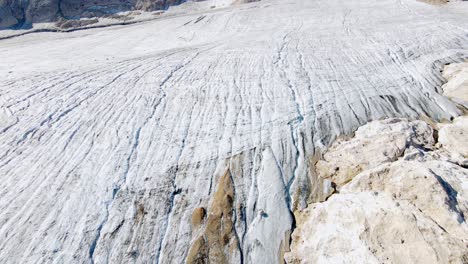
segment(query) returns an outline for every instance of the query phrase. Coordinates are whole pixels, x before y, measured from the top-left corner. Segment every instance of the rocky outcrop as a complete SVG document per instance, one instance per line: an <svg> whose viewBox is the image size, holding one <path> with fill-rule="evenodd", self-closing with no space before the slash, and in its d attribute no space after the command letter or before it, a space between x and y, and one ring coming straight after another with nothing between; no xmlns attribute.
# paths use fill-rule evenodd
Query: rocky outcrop
<svg viewBox="0 0 468 264"><path fill-rule="evenodd" d="M209 263L239 263L241 258L240 254L239 241L236 234L233 220L234 192L233 185L230 172L228 170L220 179L210 207L208 211L208 216L206 220L206 224L200 234L196 233L203 221L205 213L204 208L196 208L192 216L192 227L197 237L190 248L186 261L187 264Z"/></svg>
<svg viewBox="0 0 468 264"><path fill-rule="evenodd" d="M365 259L367 263L468 263L468 226L466 219L468 212L468 117L462 116L454 119L452 123L429 124L422 121L409 121L405 119L390 119L372 122L358 129L352 139L335 141L316 165L317 177L328 179L336 184L336 192L325 202L312 204L305 210L296 212L297 228L293 234L292 251L286 255L287 263L361 263ZM456 100L463 102L466 90L467 77L466 72L468 68L466 62L445 66L443 75L449 82L443 86L445 94Z"/></svg>
<svg viewBox="0 0 468 264"><path fill-rule="evenodd" d="M465 157L468 157L468 144L465 144L468 138L468 117L464 116L456 119L452 124L441 124L440 127L441 127L438 135L440 144L445 147L450 149L457 153L458 153Z"/></svg>
<svg viewBox="0 0 468 264"><path fill-rule="evenodd" d="M0 29L27 27L33 23L42 22L49 22L63 20L78 20L81 18L86 18L108 16L120 12L134 10L141 10L145 11L160 10L166 9L171 6L183 3L186 0L99 0L95 1L77 0L32 0L28 1L12 0L0 0ZM201 0L193 0L196 2Z"/></svg>
<svg viewBox="0 0 468 264"><path fill-rule="evenodd" d="M466 135L456 146L442 143L437 145L432 136L434 130L427 124L421 121L408 121L401 118L372 122L360 128L355 138L348 141L337 142L328 152L322 165L329 164L334 157L342 157L345 161L337 163L336 167L347 171L345 175L349 183L342 181L341 173L332 173L331 177L339 182L338 192L322 203L311 204L306 210L296 213L297 227L293 234L292 251L286 255L288 263L362 263L363 258L368 263L466 263L468 259L468 226L465 218L468 213L468 172L466 168L467 159L461 155L459 150L467 147ZM462 126L463 133L468 132L466 128L468 122L465 117L456 118L453 125L444 125L443 130L450 126ZM362 135L362 131L383 131L371 142ZM344 157L353 156L352 162ZM317 170L322 170L325 166L320 166ZM381 148L376 148L376 144L380 144Z"/></svg>
<svg viewBox="0 0 468 264"><path fill-rule="evenodd" d="M462 104L466 107L468 107L468 62L462 62L460 63L456 63L450 64L445 66L443 72L443 78L447 79L447 83L443 85L443 94L448 97Z"/></svg>
<svg viewBox="0 0 468 264"><path fill-rule="evenodd" d="M389 119L369 125L361 127L355 132L355 136L349 140L337 140L316 164L316 171L319 178L329 179L337 185L342 186L354 178L359 173L382 163L394 161L403 155L406 148L410 146L415 146L421 148L426 148L433 144L432 129L425 123L421 121L403 122L398 119Z"/></svg>

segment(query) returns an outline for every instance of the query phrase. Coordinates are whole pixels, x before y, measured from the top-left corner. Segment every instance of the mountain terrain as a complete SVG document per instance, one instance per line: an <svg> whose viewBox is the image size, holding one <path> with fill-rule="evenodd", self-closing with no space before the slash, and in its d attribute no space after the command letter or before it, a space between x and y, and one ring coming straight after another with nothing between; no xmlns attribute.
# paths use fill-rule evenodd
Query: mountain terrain
<svg viewBox="0 0 468 264"><path fill-rule="evenodd" d="M377 263L438 262L466 263L466 189L466 132L462 115L466 114L462 76L466 70L460 66L468 57L468 5L463 0L436 5L414 0L265 0L237 5L229 2L222 8L211 8L212 2L186 3L169 8L183 12L141 22L65 32L33 32L0 40L0 263L285 263L362 263L363 258ZM5 28L24 23L38 24L63 18L72 20L122 10L166 8L177 1L97 2L97 9L90 2L35 0L27 2L1 2L0 24ZM411 193L398 187L398 181L419 187ZM417 199L428 191L440 194ZM422 231L401 235L418 227ZM11 27L0 34L15 32Z"/></svg>

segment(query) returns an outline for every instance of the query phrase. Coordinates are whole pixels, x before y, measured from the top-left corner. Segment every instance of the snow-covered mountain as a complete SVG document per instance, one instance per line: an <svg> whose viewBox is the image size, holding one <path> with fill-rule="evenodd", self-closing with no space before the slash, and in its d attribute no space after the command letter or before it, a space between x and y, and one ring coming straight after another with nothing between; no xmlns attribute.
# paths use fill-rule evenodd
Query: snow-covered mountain
<svg viewBox="0 0 468 264"><path fill-rule="evenodd" d="M309 203L323 201L333 187L332 181L317 178L314 168L321 152L338 137L350 134L368 121L391 117L418 118L422 116L439 121L452 119L463 112L456 104L439 93L444 80L440 72L444 64L461 61L468 57L468 6L462 2L438 6L412 0L265 0L260 2L171 16L136 24L60 33L34 33L0 41L0 263L202 263L209 258L210 263L282 263L284 253L289 250L290 235L295 225L294 212L306 208Z"/></svg>

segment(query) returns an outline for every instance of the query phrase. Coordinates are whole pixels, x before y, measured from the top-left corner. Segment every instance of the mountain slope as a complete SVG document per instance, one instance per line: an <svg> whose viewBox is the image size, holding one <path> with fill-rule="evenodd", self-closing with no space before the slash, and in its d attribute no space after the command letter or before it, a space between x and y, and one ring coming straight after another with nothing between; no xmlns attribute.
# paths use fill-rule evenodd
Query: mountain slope
<svg viewBox="0 0 468 264"><path fill-rule="evenodd" d="M215 262L280 263L288 246L290 233L294 225L293 211L323 198L331 187L331 182L320 182L311 171L319 149L323 148L340 135L349 134L367 121L388 117L417 117L424 115L437 120L448 119L461 113L455 104L436 92L443 80L439 71L443 64L468 57L467 7L463 2L440 7L414 1L328 0L270 0L190 15L177 16L138 24L65 33L38 33L0 41L0 215L0 263L39 263L50 262L79 263L130 262L183 263L188 257L195 262L208 256Z"/></svg>
<svg viewBox="0 0 468 264"><path fill-rule="evenodd" d="M113 17L116 13L134 10L148 11L159 10L165 10L172 6L179 5L187 1L185 0L99 0L95 1L77 0L33 0L29 1L13 0L0 0L0 29L11 28L29 28L33 23L75 20L82 18L103 17ZM249 2L249 0L193 0L189 2L208 2L210 8L224 6L228 6L234 3Z"/></svg>

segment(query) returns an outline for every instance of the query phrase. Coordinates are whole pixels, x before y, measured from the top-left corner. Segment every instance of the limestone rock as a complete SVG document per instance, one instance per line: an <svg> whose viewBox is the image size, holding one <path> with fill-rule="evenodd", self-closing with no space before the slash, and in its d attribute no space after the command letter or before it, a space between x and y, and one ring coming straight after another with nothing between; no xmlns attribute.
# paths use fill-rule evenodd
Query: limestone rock
<svg viewBox="0 0 468 264"><path fill-rule="evenodd" d="M442 124L438 135L440 144L449 151L452 152L458 153L465 157L468 157L468 144L466 143L468 140L468 116L456 117L452 124Z"/></svg>
<svg viewBox="0 0 468 264"><path fill-rule="evenodd" d="M364 170L372 168L386 162L394 161L403 155L405 150L409 146L415 146L424 148L428 148L434 144L434 140L432 134L432 128L424 122L420 121L410 121L403 119L387 119L380 121L373 121L366 125L359 128L352 139L348 140L339 140L332 144L332 145L323 156L323 159L318 161L316 165L316 170L318 177L328 179L341 186L348 182L355 176Z"/></svg>
<svg viewBox="0 0 468 264"><path fill-rule="evenodd" d="M363 258L368 263L465 263L468 259L468 226L465 218L468 213L468 170L462 166L468 163L458 152L468 146L467 136L443 130L449 128L467 126L467 117L459 117L451 124L437 125L442 127L439 136L443 147L439 148L436 144L430 126L421 121L392 120L372 122L360 128L355 137L347 141L342 141L329 150L333 153L326 157L346 157L349 150L346 146L356 146L359 151L349 151L350 155L367 152L367 156L361 154L355 159L358 164L372 160L374 166L368 166L355 176L350 178L350 182L342 186L339 191L325 202L312 204L302 212L296 211L297 229L293 232L291 253L286 254L287 263L362 263ZM394 161L384 159L380 151L385 151L393 140L404 142L405 137L410 144L401 144L401 157ZM385 131L379 134L375 133L374 142L384 142L381 149L363 140L363 130L371 137L374 131ZM452 144L445 143L446 133L459 135L450 137ZM375 153L375 159L360 157L372 157ZM407 124L419 125L411 127ZM390 130L394 133L385 133Z"/></svg>
<svg viewBox="0 0 468 264"><path fill-rule="evenodd" d="M465 215L468 215L468 171L460 166L453 164L449 162L434 160L424 162L403 160L385 164L374 169L366 171L360 174L347 185L341 189L341 193L356 193L370 191L383 192L391 195L394 199L400 201L402 200L411 202L418 210L432 219L444 230L453 236L458 237L462 240L468 243L468 226L465 221Z"/></svg>
<svg viewBox="0 0 468 264"><path fill-rule="evenodd" d="M443 78L447 79L447 83L443 85L443 94L465 105L465 107L468 107L468 62L463 62L459 63L455 63L449 64L444 67L443 74Z"/></svg>
<svg viewBox="0 0 468 264"><path fill-rule="evenodd" d="M390 193L384 193L368 192L349 193L334 195L327 201L321 204L313 204L302 213L306 215L304 222L298 222L298 227L293 234L292 252L286 255L287 263L362 263L365 259L365 263L457 263L464 264L467 256L466 243L460 236L454 236L448 233L442 228L429 216L421 212L409 201L394 199Z"/></svg>

